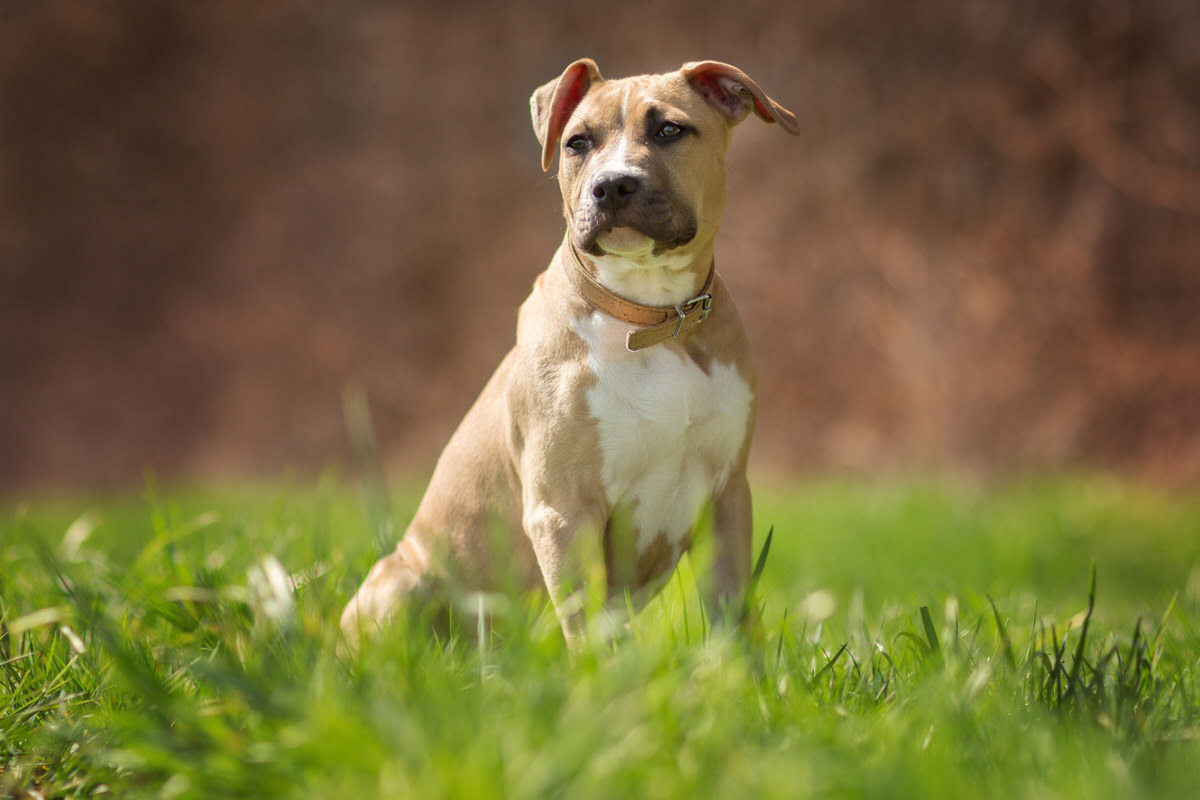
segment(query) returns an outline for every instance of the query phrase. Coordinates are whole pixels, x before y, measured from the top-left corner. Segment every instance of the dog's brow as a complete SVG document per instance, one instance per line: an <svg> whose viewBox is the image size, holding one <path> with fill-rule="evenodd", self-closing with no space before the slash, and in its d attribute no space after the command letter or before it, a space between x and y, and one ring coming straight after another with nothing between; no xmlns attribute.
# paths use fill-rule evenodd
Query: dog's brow
<svg viewBox="0 0 1200 800"><path fill-rule="evenodd" d="M569 128L574 124L578 124L582 128L582 132L590 137L593 133L587 117L580 113L576 110L571 113L566 126L564 126L563 135L566 136Z"/></svg>

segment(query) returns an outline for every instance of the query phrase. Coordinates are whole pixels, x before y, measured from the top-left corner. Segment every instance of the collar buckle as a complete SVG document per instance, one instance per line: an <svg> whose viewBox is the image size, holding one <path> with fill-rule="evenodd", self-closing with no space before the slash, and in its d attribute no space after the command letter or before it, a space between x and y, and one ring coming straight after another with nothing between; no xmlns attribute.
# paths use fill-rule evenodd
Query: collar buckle
<svg viewBox="0 0 1200 800"><path fill-rule="evenodd" d="M692 325L698 325L706 319L711 309L712 294L705 293L674 307L679 319L672 337L677 339L689 314L699 305L699 316Z"/></svg>

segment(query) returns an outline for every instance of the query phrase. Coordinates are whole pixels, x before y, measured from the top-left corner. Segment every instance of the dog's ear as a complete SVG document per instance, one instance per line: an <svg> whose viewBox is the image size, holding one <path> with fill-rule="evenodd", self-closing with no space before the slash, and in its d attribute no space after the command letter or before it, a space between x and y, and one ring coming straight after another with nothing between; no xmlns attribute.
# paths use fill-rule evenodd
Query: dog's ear
<svg viewBox="0 0 1200 800"><path fill-rule="evenodd" d="M530 100L531 113L534 130L543 148L542 163L543 171L548 170L553 160L556 146L571 115L593 83L603 80L593 59L585 58L571 63L560 77L545 84L534 92Z"/></svg>
<svg viewBox="0 0 1200 800"><path fill-rule="evenodd" d="M741 122L752 110L767 123L778 123L784 131L798 137L800 130L796 117L765 94L754 81L739 69L724 63L711 61L685 63L680 71L696 91L734 124Z"/></svg>

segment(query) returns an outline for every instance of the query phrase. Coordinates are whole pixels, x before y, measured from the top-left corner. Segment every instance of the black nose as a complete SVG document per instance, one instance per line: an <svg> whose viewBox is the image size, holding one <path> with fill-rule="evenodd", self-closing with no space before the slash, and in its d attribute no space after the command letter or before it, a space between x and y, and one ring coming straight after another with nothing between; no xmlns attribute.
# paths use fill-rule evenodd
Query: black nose
<svg viewBox="0 0 1200 800"><path fill-rule="evenodd" d="M633 195L640 190L640 182L638 178L632 175L613 172L605 172L596 176L592 186L592 195L599 203L608 205L615 210L625 205Z"/></svg>

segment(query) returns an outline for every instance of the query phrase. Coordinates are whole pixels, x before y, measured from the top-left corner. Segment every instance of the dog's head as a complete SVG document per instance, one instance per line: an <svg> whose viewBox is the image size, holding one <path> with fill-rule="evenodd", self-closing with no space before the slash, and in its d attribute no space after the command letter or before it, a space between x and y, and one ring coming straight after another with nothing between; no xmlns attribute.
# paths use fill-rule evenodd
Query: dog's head
<svg viewBox="0 0 1200 800"><path fill-rule="evenodd" d="M718 62L693 62L672 73L605 81L592 59L582 59L569 65L560 77L540 87L531 98L532 123L543 148L542 169L550 168L556 150L560 151L559 179L572 244L583 253L628 257L696 252L712 240L725 207L725 156L733 127L752 113L796 136L800 132L794 115L774 102L741 69Z"/></svg>

